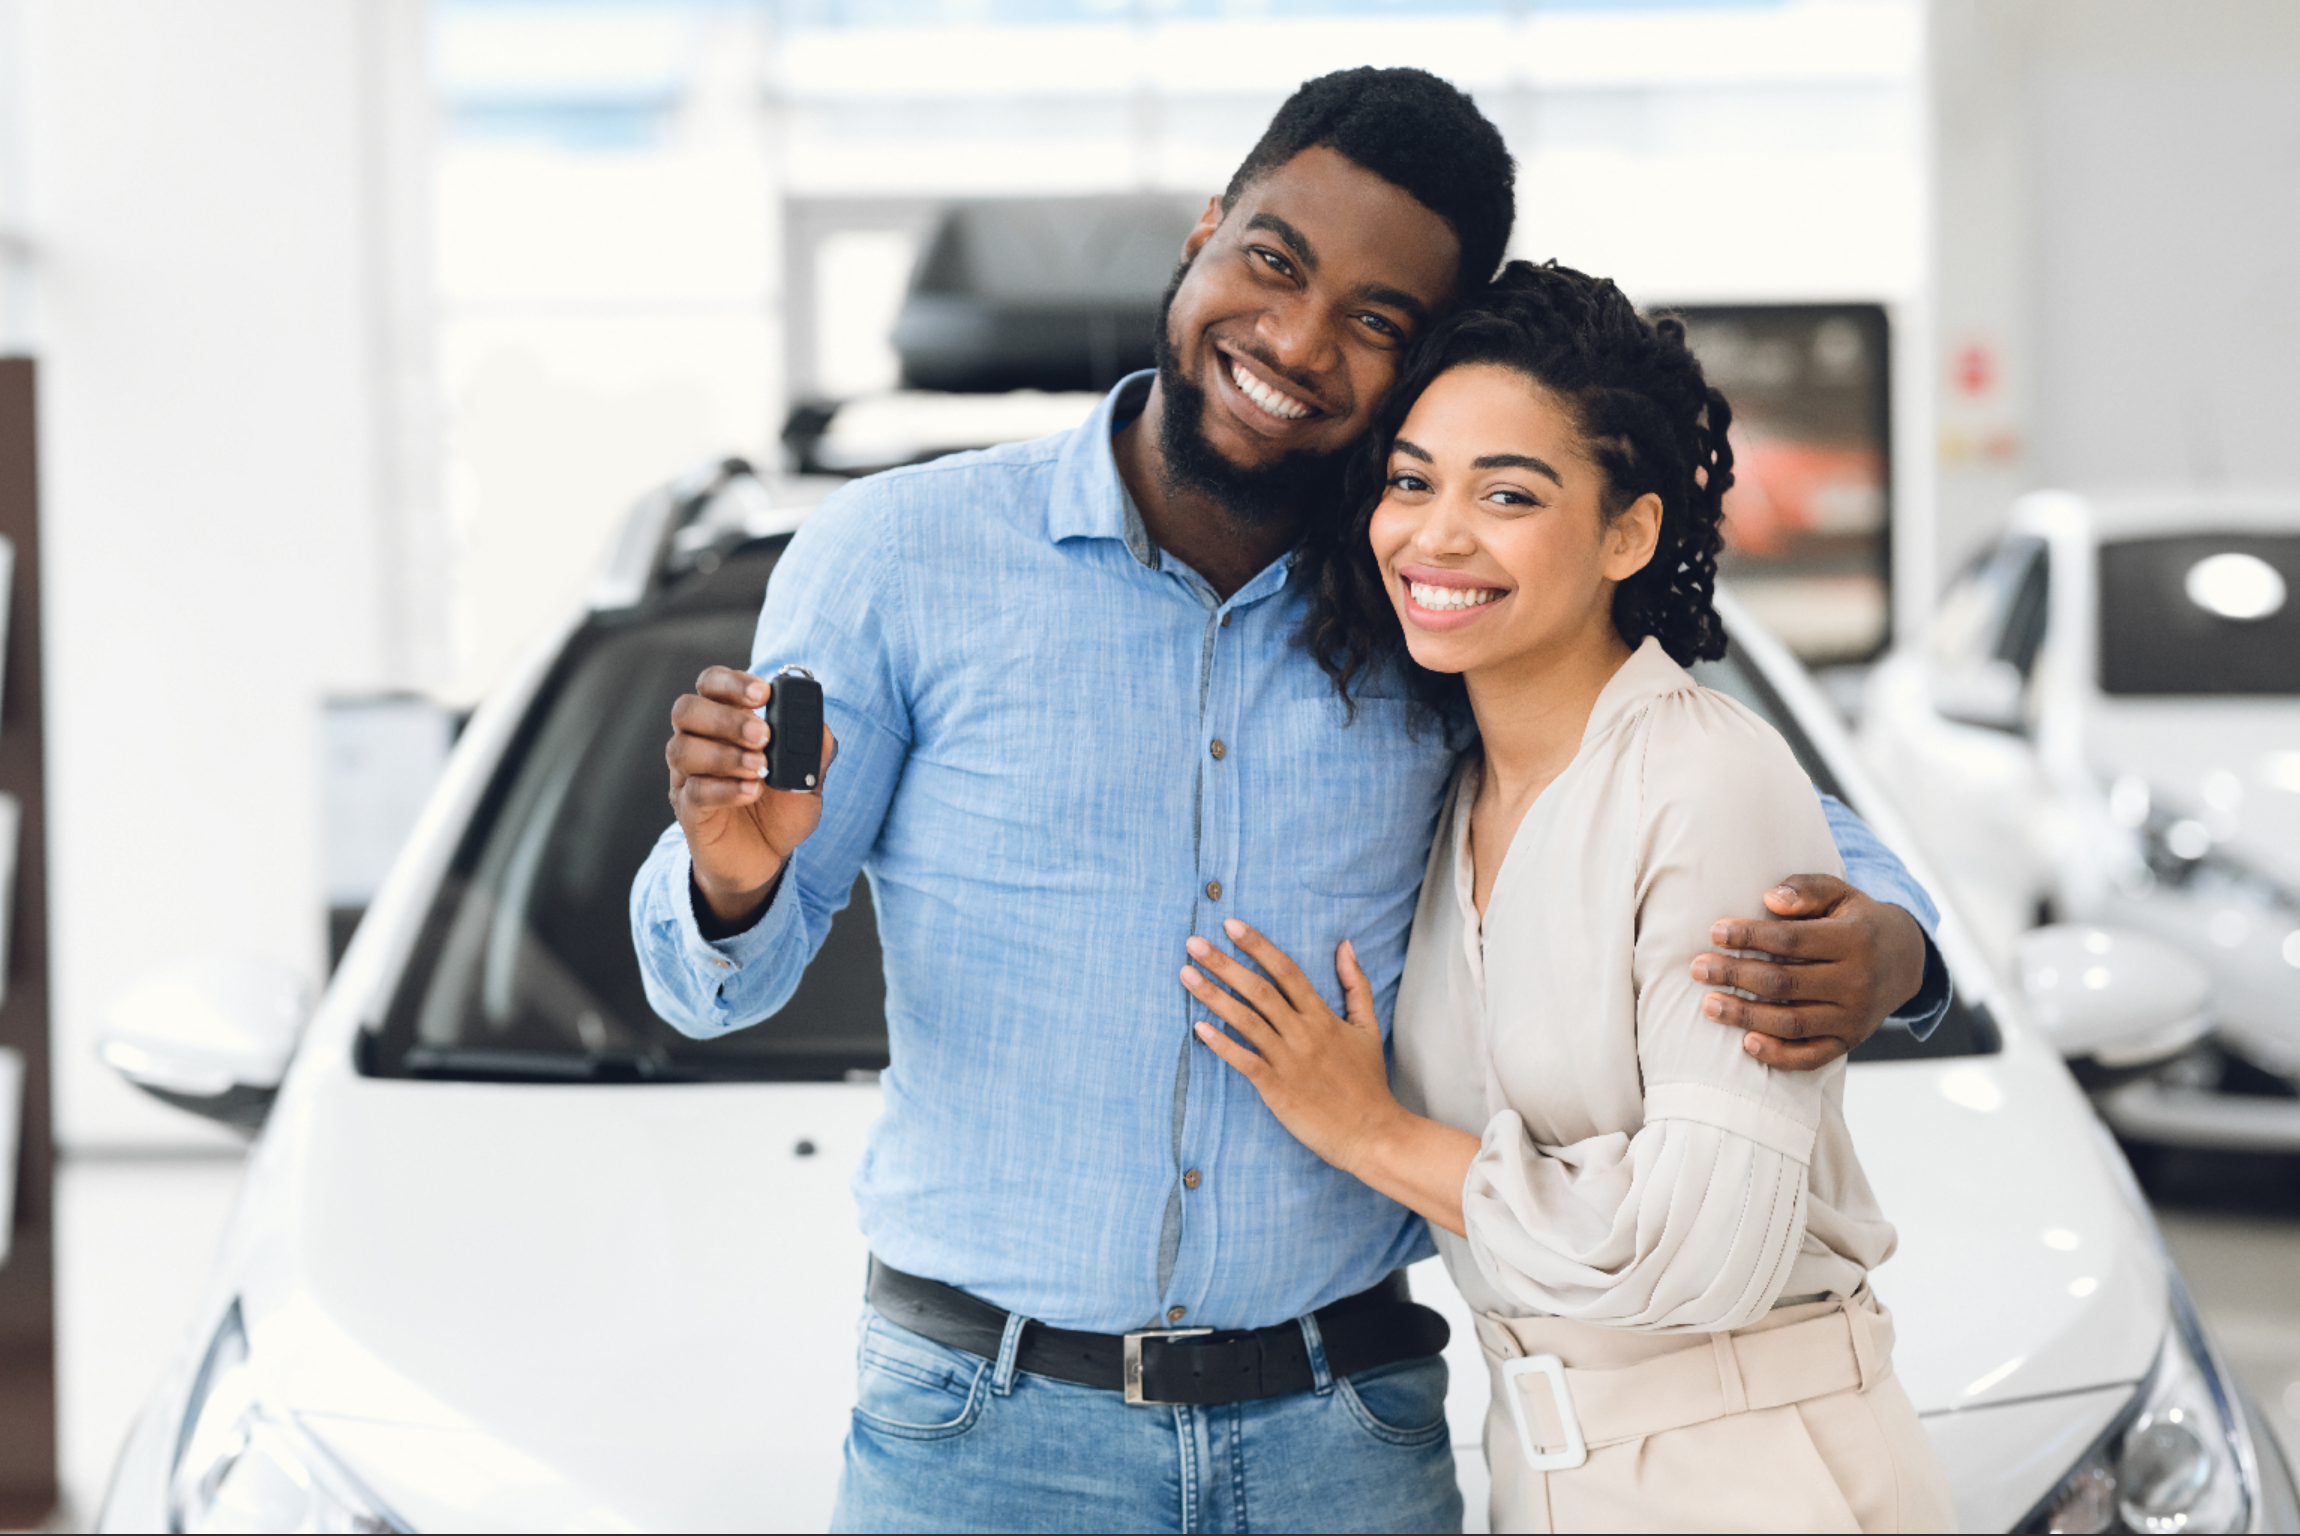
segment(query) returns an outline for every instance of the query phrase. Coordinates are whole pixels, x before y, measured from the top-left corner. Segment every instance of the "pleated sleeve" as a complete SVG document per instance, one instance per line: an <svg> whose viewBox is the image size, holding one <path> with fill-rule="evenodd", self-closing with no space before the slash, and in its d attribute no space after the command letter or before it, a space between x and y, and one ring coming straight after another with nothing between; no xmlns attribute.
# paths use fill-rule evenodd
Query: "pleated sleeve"
<svg viewBox="0 0 2300 1536"><path fill-rule="evenodd" d="M1648 1330L1731 1330L1761 1318L1781 1293L1806 1237L1810 1166L1828 1087L1841 1062L1814 1073L1774 1072L1743 1052L1740 1033L1706 1018L1689 967L1719 916L1763 913L1762 894L1790 873L1842 871L1814 787L1776 732L1732 699L1690 686L1654 698L1641 719L1626 723L1612 795L1623 826L1622 856L1634 859L1634 924L1621 930L1630 953L1588 955L1586 963L1630 967L1642 1125L1557 1146L1538 1145L1518 1111L1505 1107L1491 1117L1463 1190L1468 1246L1484 1279L1524 1308L1602 1325ZM1619 1028L1620 1020L1589 1018L1587 1029ZM1508 937L1487 932L1487 948Z"/></svg>

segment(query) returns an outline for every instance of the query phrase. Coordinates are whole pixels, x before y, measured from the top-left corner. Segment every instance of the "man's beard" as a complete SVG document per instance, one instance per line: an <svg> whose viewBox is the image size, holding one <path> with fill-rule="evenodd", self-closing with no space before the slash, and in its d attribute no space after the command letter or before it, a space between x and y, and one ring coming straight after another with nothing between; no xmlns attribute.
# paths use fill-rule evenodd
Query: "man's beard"
<svg viewBox="0 0 2300 1536"><path fill-rule="evenodd" d="M1159 439L1165 480L1171 488L1203 495L1220 506L1238 523L1251 528L1300 520L1313 509L1338 507L1346 450L1323 454L1293 449L1271 464L1243 467L1226 460L1205 435L1205 416L1210 404L1205 390L1182 372L1171 343L1169 323L1171 305L1191 263L1187 259L1178 265L1161 300L1154 337L1154 355L1163 402Z"/></svg>

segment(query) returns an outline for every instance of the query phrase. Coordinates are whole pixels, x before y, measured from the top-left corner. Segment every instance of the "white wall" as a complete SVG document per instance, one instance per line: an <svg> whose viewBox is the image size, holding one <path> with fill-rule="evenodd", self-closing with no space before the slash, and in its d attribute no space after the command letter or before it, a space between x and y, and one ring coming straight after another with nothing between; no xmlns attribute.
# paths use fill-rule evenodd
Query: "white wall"
<svg viewBox="0 0 2300 1536"><path fill-rule="evenodd" d="M1938 536L1945 572L1993 528L2013 494L2041 484L2099 487L2193 483L2300 483L2288 446L2300 409L2300 373L2289 361L2300 344L2300 8L2275 0L2201 0L2175 7L2148 0L1934 0L1931 25L1938 365L1942 380Z"/></svg>
<svg viewBox="0 0 2300 1536"><path fill-rule="evenodd" d="M34 249L33 345L41 361L57 1135L65 1150L216 1139L201 1123L143 1100L93 1059L92 1038L107 999L152 963L182 951L224 949L274 957L318 975L324 954L319 886L316 706L323 693L417 683L445 657L433 593L445 594L425 312L424 206L422 0L26 0L22 37L27 221Z"/></svg>

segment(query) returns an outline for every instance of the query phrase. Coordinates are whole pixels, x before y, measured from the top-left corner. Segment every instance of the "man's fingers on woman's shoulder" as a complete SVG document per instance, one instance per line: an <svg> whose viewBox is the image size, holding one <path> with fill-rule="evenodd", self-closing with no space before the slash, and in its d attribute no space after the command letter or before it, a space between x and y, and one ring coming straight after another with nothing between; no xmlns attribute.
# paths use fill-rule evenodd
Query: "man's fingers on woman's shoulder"
<svg viewBox="0 0 2300 1536"><path fill-rule="evenodd" d="M1736 989L1770 1001L1802 1002L1830 1000L1823 986L1821 969L1813 966L1731 956L1711 956L1708 966L1697 969L1695 978L1713 986Z"/></svg>
<svg viewBox="0 0 2300 1536"><path fill-rule="evenodd" d="M1825 911L1842 901L1852 889L1842 878L1820 873L1803 873L1789 876L1767 892L1764 899L1767 908L1783 916L1809 917Z"/></svg>
<svg viewBox="0 0 2300 1536"><path fill-rule="evenodd" d="M1850 1046L1841 1039L1827 1037L1798 1041L1786 1041L1753 1031L1743 1039L1745 1052L1765 1066L1781 1070L1810 1071L1826 1065L1849 1052Z"/></svg>
<svg viewBox="0 0 2300 1536"><path fill-rule="evenodd" d="M1726 992L1710 992L1704 1000L1704 1013L1719 1025L1757 1032L1783 1041L1827 1037L1836 1034L1837 1011L1808 1004L1782 1004L1752 1001Z"/></svg>
<svg viewBox="0 0 2300 1536"><path fill-rule="evenodd" d="M1807 919L1760 922L1734 921L1721 925L1733 936L1718 941L1723 947L1760 952L1786 960L1829 960L1843 957L1850 936L1847 924Z"/></svg>

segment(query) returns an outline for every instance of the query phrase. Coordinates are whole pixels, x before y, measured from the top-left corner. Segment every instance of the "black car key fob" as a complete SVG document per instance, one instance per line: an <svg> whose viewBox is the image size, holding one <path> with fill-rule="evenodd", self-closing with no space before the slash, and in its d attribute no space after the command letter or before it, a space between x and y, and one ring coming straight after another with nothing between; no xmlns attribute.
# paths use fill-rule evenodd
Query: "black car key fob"
<svg viewBox="0 0 2300 1536"><path fill-rule="evenodd" d="M765 752L768 768L766 787L780 791L809 793L820 791L823 697L820 683L802 667L784 667L771 679L772 689L764 719L770 730Z"/></svg>

